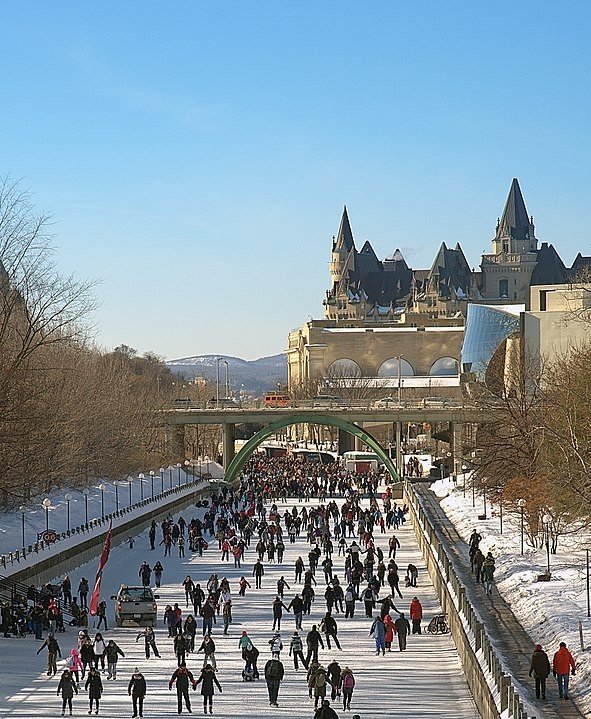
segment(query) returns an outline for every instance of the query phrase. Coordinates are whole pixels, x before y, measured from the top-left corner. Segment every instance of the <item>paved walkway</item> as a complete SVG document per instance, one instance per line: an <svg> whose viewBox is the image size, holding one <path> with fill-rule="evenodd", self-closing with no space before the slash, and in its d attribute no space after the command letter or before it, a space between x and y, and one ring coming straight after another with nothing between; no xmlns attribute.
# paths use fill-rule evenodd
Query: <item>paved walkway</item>
<svg viewBox="0 0 591 719"><path fill-rule="evenodd" d="M523 696L536 710L536 716L551 719L578 719L584 716L571 701L560 701L558 697L555 681L551 675L548 680L547 702L543 703L535 697L534 680L528 676L532 652L535 643L525 631L511 610L510 606L495 588L492 597L485 596L481 586L476 584L470 571L469 548L443 510L436 496L423 484L416 484L412 486L422 499L423 505L433 524L442 534L446 548L458 577L466 588L467 596L485 626L490 639L512 677L521 684L520 690Z"/></svg>

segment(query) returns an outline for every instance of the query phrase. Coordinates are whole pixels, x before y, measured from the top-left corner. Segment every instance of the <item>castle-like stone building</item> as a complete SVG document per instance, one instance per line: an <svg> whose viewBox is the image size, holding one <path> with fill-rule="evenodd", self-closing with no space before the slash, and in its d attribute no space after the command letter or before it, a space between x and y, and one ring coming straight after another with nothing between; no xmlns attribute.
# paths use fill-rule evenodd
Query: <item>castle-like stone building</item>
<svg viewBox="0 0 591 719"><path fill-rule="evenodd" d="M471 269L459 244L452 249L442 243L429 270L410 268L399 249L384 260L379 260L369 240L358 251L345 206L337 234L333 237L330 266L330 286L324 297L324 320L312 320L289 334L287 352L289 389L318 386L329 376L375 378L375 388L397 386L400 380L406 387L422 388L426 394L438 388L459 386L459 364L468 304L521 305L528 309L531 287L538 285L556 285L568 283L591 264L591 258L578 255L571 267L566 267L552 244L537 241L533 217L528 214L518 181L513 179L501 217L497 221L490 254L482 255L479 271Z"/></svg>

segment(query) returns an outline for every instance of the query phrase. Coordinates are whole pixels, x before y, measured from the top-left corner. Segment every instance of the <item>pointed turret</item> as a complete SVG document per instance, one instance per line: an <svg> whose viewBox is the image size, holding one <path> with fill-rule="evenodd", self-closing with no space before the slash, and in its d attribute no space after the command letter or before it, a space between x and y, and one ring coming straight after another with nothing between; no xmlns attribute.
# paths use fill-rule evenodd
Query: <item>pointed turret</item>
<svg viewBox="0 0 591 719"><path fill-rule="evenodd" d="M339 228L337 235L333 243L333 252L343 247L347 253L355 247L354 239L349 220L346 206L345 204L343 211Z"/></svg>
<svg viewBox="0 0 591 719"><path fill-rule="evenodd" d="M493 253L497 255L501 252L512 253L518 253L534 251L538 248L533 221L533 215L530 219L528 214L518 180L513 178L508 197L501 217L497 224L495 236L493 243Z"/></svg>

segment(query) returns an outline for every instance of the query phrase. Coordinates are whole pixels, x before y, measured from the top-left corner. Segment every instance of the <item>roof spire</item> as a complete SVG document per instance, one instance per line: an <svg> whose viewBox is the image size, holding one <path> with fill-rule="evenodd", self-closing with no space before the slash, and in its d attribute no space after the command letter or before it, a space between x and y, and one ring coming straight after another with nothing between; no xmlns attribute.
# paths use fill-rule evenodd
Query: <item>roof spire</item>
<svg viewBox="0 0 591 719"><path fill-rule="evenodd" d="M496 232L496 238L507 237L514 240L529 240L531 226L528 214L517 178L513 178L508 197L500 220L497 225Z"/></svg>
<svg viewBox="0 0 591 719"><path fill-rule="evenodd" d="M343 248L348 252L355 247L353 236L348 216L346 204L343 211L339 228L336 238L333 242L333 251L337 249Z"/></svg>

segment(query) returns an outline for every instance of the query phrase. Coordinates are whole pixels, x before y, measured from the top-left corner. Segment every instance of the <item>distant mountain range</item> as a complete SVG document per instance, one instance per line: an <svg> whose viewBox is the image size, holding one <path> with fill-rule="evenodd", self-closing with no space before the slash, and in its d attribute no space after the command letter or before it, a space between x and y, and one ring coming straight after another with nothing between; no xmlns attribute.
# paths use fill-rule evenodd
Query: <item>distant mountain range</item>
<svg viewBox="0 0 591 719"><path fill-rule="evenodd" d="M216 382L217 364L217 357L228 362L228 374L230 386L234 395L244 392L249 395L260 396L269 391L277 388L278 384L284 387L287 382L287 360L284 354L273 355L250 361L235 357L220 355L203 355L170 360L165 363L173 373L182 375L187 379L202 377L211 382ZM225 379L225 362L219 362L221 392Z"/></svg>

